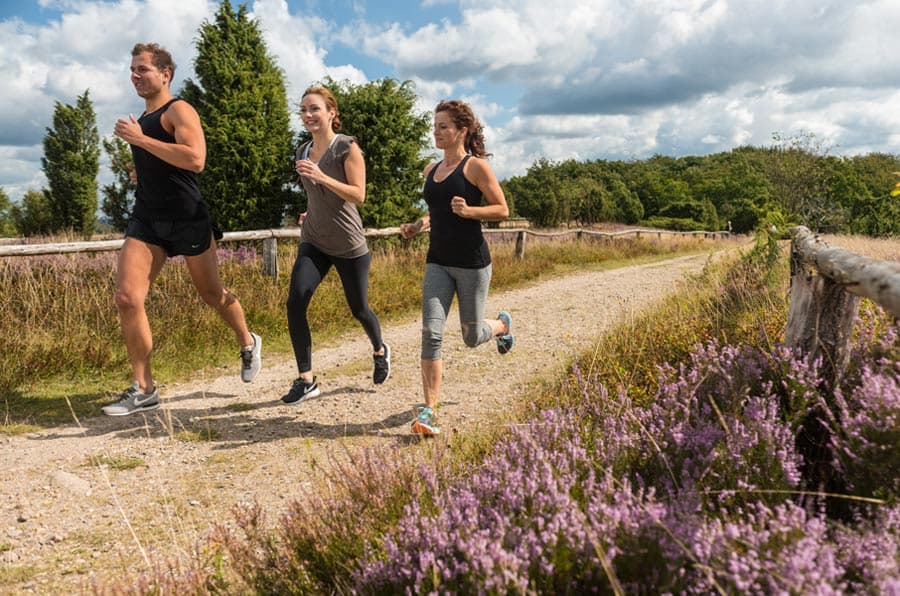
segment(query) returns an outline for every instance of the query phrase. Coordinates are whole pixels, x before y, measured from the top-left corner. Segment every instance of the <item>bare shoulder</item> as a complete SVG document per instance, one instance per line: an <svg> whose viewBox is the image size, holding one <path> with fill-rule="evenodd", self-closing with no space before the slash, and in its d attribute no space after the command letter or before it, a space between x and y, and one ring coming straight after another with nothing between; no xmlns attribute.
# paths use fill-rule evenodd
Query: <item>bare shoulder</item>
<svg viewBox="0 0 900 596"><path fill-rule="evenodd" d="M167 120L174 125L199 123L199 116L195 108L188 102L180 99L172 102L168 109L164 112L163 116L164 120Z"/></svg>
<svg viewBox="0 0 900 596"><path fill-rule="evenodd" d="M494 176L493 172L486 159L479 157L471 156L465 164L463 172L466 177L478 185L479 182L491 180Z"/></svg>

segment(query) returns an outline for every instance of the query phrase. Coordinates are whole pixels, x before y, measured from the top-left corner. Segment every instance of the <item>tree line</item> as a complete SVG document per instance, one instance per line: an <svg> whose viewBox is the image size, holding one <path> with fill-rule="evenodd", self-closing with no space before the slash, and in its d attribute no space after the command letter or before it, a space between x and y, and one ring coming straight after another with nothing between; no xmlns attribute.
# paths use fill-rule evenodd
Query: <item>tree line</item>
<svg viewBox="0 0 900 596"><path fill-rule="evenodd" d="M772 147L747 146L705 156L671 157L657 155L645 160L623 161L600 160L581 162L571 160L555 163L543 159L533 164L523 176L512 177L502 183L516 213L545 228L573 222L583 226L605 221L681 230L731 230L736 233L748 233L762 227L785 230L793 224L802 224L817 232L850 233L877 236L900 236L900 201L890 193L895 186L900 157L879 152L845 158L829 155L812 133L803 132L789 138L776 133Z"/></svg>
<svg viewBox="0 0 900 596"><path fill-rule="evenodd" d="M900 234L900 205L890 194L900 162L897 156L877 153L851 157L834 157L808 132L790 138L775 134L772 147L743 147L707 156L670 157L658 155L640 161L536 161L525 174L501 181L513 214L527 218L540 227L551 227L572 222L581 225L616 222L682 230L727 229L741 233L774 225L782 229L799 222L816 231L847 232L879 236ZM259 21L249 19L246 4L235 10L229 0L223 0L213 20L204 22L199 30L193 78L186 79L179 95L194 105L200 116L207 139L207 166L199 176L202 193L219 225L227 231L279 227L305 208L306 198L293 170L294 149L310 137L305 131L292 132L284 74L266 48ZM42 165L49 186L41 191L29 190L17 204L0 188L0 236L29 236L70 230L88 237L103 227L124 231L134 197L130 148L120 138L100 139L88 89L71 105L56 102L51 126L44 137ZM340 106L344 132L357 138L367 160L367 199L360 211L365 227L386 227L416 218L421 212L421 171L431 156L430 113L416 113L413 83L387 78L360 85L328 78L318 82L332 89ZM101 145L109 160L113 181L98 188ZM98 206L103 210L104 222L97 222Z"/></svg>

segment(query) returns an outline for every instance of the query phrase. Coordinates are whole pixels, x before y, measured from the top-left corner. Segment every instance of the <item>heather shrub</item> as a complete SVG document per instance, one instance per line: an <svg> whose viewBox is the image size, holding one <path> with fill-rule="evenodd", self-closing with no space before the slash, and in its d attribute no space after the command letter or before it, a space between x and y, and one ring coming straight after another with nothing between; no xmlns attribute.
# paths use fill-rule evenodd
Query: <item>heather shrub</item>
<svg viewBox="0 0 900 596"><path fill-rule="evenodd" d="M835 391L833 412L829 419L832 451L836 467L849 489L859 496L879 498L896 502L900 492L900 323L884 326L878 318L870 314L864 317L859 334L864 341L857 344L851 357L854 366Z"/></svg>
<svg viewBox="0 0 900 596"><path fill-rule="evenodd" d="M681 543L686 545L695 564L685 566L682 587L685 593L699 594L720 593L747 594L838 594L844 591L844 567L838 562L837 546L832 542L826 521L789 502L771 507L758 503L750 503L746 507L707 517L689 535L681 536Z"/></svg>
<svg viewBox="0 0 900 596"><path fill-rule="evenodd" d="M648 458L646 467L638 470L647 481L675 496L684 491L713 495L717 501L743 500L748 494L755 500L755 491L788 490L797 487L800 481L800 460L794 448L794 434L784 418L772 381L764 381L763 368L786 357L778 352L769 360L751 347L720 346L714 341L696 348L688 365L681 365L677 372L670 366L661 366L659 388L651 406L637 410L648 437L645 452L654 456Z"/></svg>
<svg viewBox="0 0 900 596"><path fill-rule="evenodd" d="M805 413L790 408L807 408L821 401L818 365L783 347L768 351L746 345L724 346L712 341L697 345L686 364L660 367L656 394L647 406L634 403L624 389L609 393L596 373L586 374L575 365L568 389L574 394L564 405L543 410L530 424L514 428L465 480L442 483L440 475L426 468L420 474L429 494L408 504L396 526L360 562L355 590L364 593L581 593L587 591L641 593L843 593L850 588L895 587L898 551L896 510L857 513L856 524L839 524L828 519L821 502L805 490L802 460L795 443ZM856 388L846 387L860 411L874 405L882 416L897 399L895 363L877 359L860 365ZM884 460L889 438L869 432L866 441L845 445L853 465L874 467ZM875 431L874 418L842 416L849 424ZM898 428L895 418L878 418L892 434ZM896 472L887 468L876 479L896 478ZM878 383L871 382L873 366L883 373ZM866 552L876 541L883 551L876 555ZM884 353L887 348L875 344L867 353ZM886 536L877 535L878 522L886 528Z"/></svg>
<svg viewBox="0 0 900 596"><path fill-rule="evenodd" d="M414 501L406 507L403 518L384 541L382 556L367 558L357 576L357 590L366 593L428 592L449 593L580 593L619 583L609 562L616 558L631 559L642 584L652 577L651 585L662 580L652 570L666 571L654 558L659 552L659 521L665 512L649 492L618 481L603 470L573 429L579 426L582 415L574 409L548 410L527 426L516 428L468 478L444 488L430 469L423 470L422 482L431 489L428 507ZM630 545L625 552L619 545L623 543Z"/></svg>
<svg viewBox="0 0 900 596"><path fill-rule="evenodd" d="M843 567L848 592L864 594L900 594L900 506L893 505L861 513L853 526L844 525L836 527L835 538L838 563Z"/></svg>

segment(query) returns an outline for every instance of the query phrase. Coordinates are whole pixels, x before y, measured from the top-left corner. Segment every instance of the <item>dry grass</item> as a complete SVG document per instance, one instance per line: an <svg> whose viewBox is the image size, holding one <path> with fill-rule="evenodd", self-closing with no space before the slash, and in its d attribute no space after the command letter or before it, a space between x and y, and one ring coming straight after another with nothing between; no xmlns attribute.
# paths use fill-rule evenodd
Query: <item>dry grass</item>
<svg viewBox="0 0 900 596"><path fill-rule="evenodd" d="M862 236L848 235L823 235L822 239L833 247L839 247L860 255L881 260L900 261L900 238L879 239Z"/></svg>

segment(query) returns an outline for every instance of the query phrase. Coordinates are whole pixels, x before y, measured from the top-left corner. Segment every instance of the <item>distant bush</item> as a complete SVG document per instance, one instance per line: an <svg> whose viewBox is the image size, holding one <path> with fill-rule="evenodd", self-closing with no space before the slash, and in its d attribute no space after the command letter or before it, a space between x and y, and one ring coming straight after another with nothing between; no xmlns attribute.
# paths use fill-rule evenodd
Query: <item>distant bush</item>
<svg viewBox="0 0 900 596"><path fill-rule="evenodd" d="M679 231L701 231L707 228L703 224L692 219L658 216L653 216L641 221L639 225L655 228Z"/></svg>

